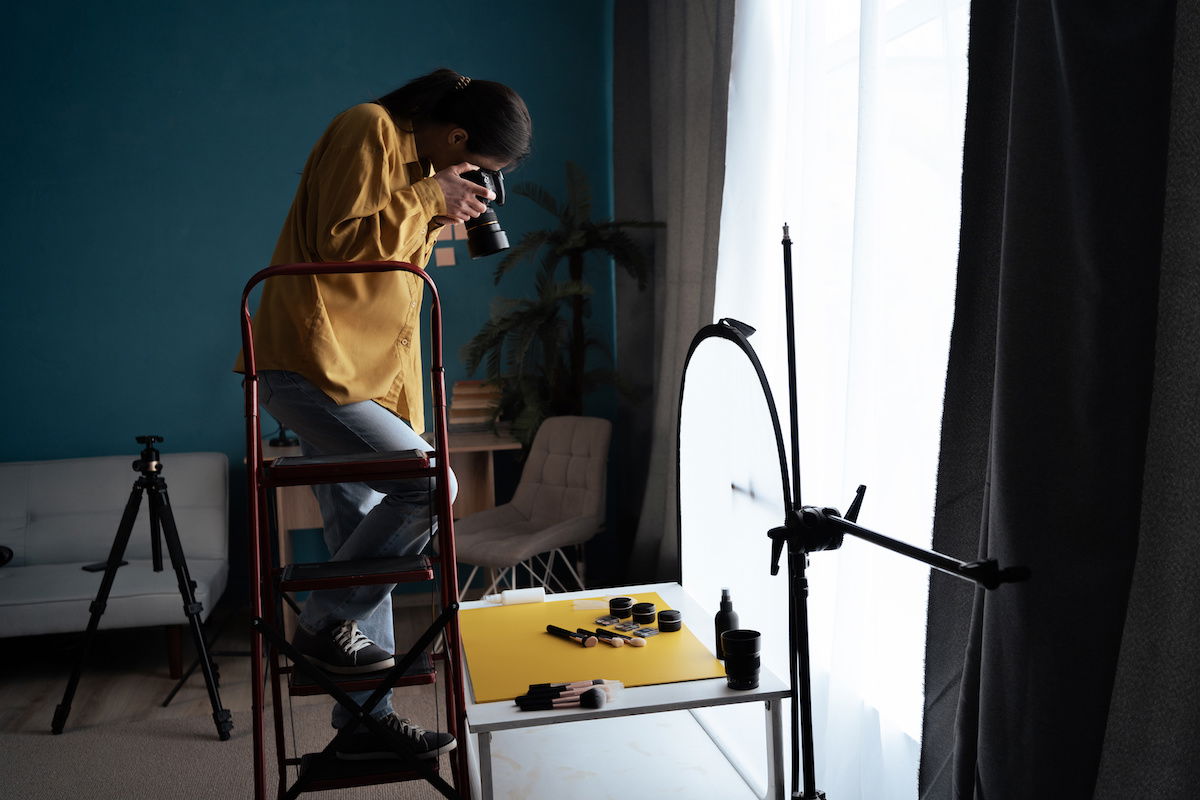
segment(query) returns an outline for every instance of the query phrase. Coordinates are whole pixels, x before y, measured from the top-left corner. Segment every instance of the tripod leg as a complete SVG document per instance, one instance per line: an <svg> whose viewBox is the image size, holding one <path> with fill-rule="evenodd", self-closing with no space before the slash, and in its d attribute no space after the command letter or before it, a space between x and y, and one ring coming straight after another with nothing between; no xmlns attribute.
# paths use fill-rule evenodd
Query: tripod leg
<svg viewBox="0 0 1200 800"><path fill-rule="evenodd" d="M151 495L151 513L150 517L151 537L152 569L156 572L161 572L163 568L162 555L162 541L160 521L158 515L154 513L154 508L153 495Z"/></svg>
<svg viewBox="0 0 1200 800"><path fill-rule="evenodd" d="M98 625L105 608L117 570L120 566L139 509L143 487L141 481L136 481L128 500L111 549L98 593L89 608L90 616L81 651L68 682L62 701L56 708L52 722L52 734L61 734L71 710L71 705Z"/></svg>
<svg viewBox="0 0 1200 800"><path fill-rule="evenodd" d="M233 613L227 613L214 632L213 625L215 610L205 626L209 632L206 638L206 645L214 671L215 683L220 689L220 668L215 656L231 656L246 657L250 655L249 651L213 650L214 646L223 636L234 617ZM174 697L199 667L201 659L197 656L190 665L183 673L161 704L162 708L169 706Z"/></svg>
<svg viewBox="0 0 1200 800"><path fill-rule="evenodd" d="M213 713L213 718L220 740L228 740L233 726L230 712L221 705L212 664L208 652L200 619L202 605L195 599L194 584L190 577L164 483L160 482L150 490L150 509L152 525L161 524L162 533L176 574L185 614L188 618L200 665L203 672Z"/></svg>

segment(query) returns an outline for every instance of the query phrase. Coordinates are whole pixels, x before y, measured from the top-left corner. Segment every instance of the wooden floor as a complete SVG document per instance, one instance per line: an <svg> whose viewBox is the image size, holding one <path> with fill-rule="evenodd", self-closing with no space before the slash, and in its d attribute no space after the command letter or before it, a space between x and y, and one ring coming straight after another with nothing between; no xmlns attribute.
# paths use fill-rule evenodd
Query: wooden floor
<svg viewBox="0 0 1200 800"><path fill-rule="evenodd" d="M161 705L176 683L168 674L166 628L98 631L73 702L67 728L194 715L211 716L212 710L202 673L197 669L167 708ZM56 634L43 636L0 639L0 732L49 731L56 706L60 703L79 650L83 634ZM251 707L249 644L250 637L246 611L220 607L212 615L210 633L215 633L222 622L228 620L212 649L220 675L219 690L222 705L243 720ZM417 597L394 609L399 647L415 639L431 617L427 598ZM331 704L325 696L287 698L293 705ZM184 635L184 667L189 666L195 657L189 634ZM395 690L398 694L430 690L426 687Z"/></svg>

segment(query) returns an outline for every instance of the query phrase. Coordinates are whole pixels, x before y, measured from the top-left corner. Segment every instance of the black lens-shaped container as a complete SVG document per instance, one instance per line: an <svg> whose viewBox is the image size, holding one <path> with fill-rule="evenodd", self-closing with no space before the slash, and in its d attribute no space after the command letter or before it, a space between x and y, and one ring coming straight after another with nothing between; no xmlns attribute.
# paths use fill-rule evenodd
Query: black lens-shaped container
<svg viewBox="0 0 1200 800"><path fill-rule="evenodd" d="M633 622L643 625L649 625L655 623L656 613L656 608L654 604L649 602L636 603L632 607L632 614Z"/></svg>
<svg viewBox="0 0 1200 800"><path fill-rule="evenodd" d="M622 619L627 619L632 616L633 599L629 597L615 597L610 599L609 604L610 615Z"/></svg>
<svg viewBox="0 0 1200 800"><path fill-rule="evenodd" d="M510 248L506 233L501 227L492 205L503 205L505 198L504 194L503 173L489 170L474 170L461 173L462 177L493 191L496 195L495 200L488 203L488 208L478 217L468 220L465 224L468 240L468 250L471 258L475 260Z"/></svg>
<svg viewBox="0 0 1200 800"><path fill-rule="evenodd" d="M734 629L721 634L728 688L738 690L749 690L757 688L759 683L761 635L758 631L743 629Z"/></svg>
<svg viewBox="0 0 1200 800"><path fill-rule="evenodd" d="M661 632L678 632L681 628L681 611L670 609L665 609L658 612L657 618L658 622L657 628Z"/></svg>

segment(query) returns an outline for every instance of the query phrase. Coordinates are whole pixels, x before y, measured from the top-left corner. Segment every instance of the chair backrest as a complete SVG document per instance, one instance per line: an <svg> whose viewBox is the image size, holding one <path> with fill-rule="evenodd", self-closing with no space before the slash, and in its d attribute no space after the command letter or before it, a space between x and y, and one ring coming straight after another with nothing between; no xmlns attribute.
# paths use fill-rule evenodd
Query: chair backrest
<svg viewBox="0 0 1200 800"><path fill-rule="evenodd" d="M604 515L606 480L606 466L612 427L611 422L600 418L575 416L547 417L537 432L511 504L536 525L545 526L573 517L594 516L602 520Z"/></svg>

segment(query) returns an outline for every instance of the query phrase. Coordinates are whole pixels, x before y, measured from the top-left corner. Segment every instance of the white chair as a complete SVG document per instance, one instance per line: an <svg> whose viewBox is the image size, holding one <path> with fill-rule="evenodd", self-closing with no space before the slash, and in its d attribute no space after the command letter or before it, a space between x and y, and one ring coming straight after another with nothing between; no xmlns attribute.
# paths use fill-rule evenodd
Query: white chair
<svg viewBox="0 0 1200 800"><path fill-rule="evenodd" d="M519 568L528 571L531 585L539 584L549 591L566 589L554 574L555 560L561 559L581 590L584 583L562 549L582 545L604 527L606 467L612 424L607 420L593 417L563 416L547 418L538 429L511 502L467 516L454 524L457 562L473 566L470 576L461 584L463 594L481 567L493 571L494 577L484 594L492 593L503 584L516 587Z"/></svg>

